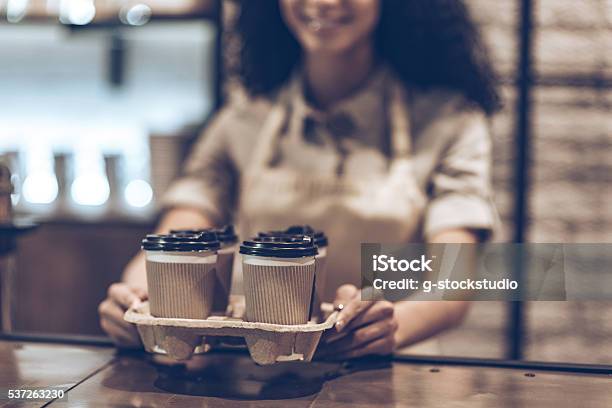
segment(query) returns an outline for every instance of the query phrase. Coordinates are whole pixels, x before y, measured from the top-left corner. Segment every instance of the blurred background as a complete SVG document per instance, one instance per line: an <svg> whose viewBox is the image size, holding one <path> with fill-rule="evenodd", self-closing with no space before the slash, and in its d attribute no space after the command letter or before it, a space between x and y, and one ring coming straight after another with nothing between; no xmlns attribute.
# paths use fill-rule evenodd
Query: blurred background
<svg viewBox="0 0 612 408"><path fill-rule="evenodd" d="M0 0L0 156L11 168L15 190L12 196L16 217L35 217L40 227L21 238L14 260L14 330L22 332L99 335L97 308L109 284L119 279L123 266L138 249L140 238L155 225L156 200L176 175L190 145L233 86L231 70L239 44L232 32L232 20L239 11L238 2L225 0ZM505 108L493 118L494 152L494 188L504 227L496 240L511 242L612 242L612 0L465 0L482 32L497 70ZM464 325L410 351L453 356L612 364L612 303L598 302L476 302Z"/></svg>

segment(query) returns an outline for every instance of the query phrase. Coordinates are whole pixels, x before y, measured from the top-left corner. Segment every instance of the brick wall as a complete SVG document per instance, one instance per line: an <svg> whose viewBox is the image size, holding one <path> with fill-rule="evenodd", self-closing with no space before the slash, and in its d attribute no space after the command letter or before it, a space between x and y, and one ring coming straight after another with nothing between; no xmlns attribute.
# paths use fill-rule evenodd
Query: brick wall
<svg viewBox="0 0 612 408"><path fill-rule="evenodd" d="M534 0L535 21L534 68L542 84L535 87L533 95L533 152L530 182L529 229L528 239L533 242L612 242L612 90L609 85L612 78L612 2L604 0ZM536 360L612 363L612 302L528 302L527 309L529 335L527 341L526 358ZM519 0L466 0L472 15L481 28L498 74L510 84L514 77L517 51L517 22ZM510 85L501 87L505 102L505 108L493 118L494 150L494 181L497 205L504 225L498 239L507 241L512 236L513 154L515 89ZM503 328L505 309L503 304L488 304L476 303L467 321L461 328L443 337L443 353L498 358L503 352ZM591 83L597 78L608 83L607 87Z"/></svg>

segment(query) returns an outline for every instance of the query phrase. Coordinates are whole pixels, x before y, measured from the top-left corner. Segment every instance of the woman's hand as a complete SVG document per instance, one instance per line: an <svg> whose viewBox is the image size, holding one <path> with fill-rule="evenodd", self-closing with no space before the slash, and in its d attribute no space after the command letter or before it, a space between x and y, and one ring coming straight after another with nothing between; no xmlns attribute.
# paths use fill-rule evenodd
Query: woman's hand
<svg viewBox="0 0 612 408"><path fill-rule="evenodd" d="M364 301L360 299L361 292L353 285L343 285L337 290L335 306L342 304L343 308L339 313L335 328L325 333L323 338L324 346L319 354L322 358L347 359L371 354L382 355L390 354L394 351L396 344L395 334L399 325L394 316L394 304L387 301Z"/></svg>
<svg viewBox="0 0 612 408"><path fill-rule="evenodd" d="M101 327L109 336L118 347L127 348L134 348L143 346L136 328L133 324L126 322L123 318L125 311L134 304L147 299L147 294L145 290L139 287L124 283L114 283L109 287L107 298L99 305L98 309Z"/></svg>

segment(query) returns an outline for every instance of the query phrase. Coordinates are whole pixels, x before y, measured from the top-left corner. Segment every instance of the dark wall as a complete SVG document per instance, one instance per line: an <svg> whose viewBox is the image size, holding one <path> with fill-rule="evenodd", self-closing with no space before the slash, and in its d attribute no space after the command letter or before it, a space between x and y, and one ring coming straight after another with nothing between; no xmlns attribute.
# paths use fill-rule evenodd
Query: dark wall
<svg viewBox="0 0 612 408"><path fill-rule="evenodd" d="M36 231L20 240L17 258L15 329L19 331L30 331L56 333L103 334L98 323L97 306L105 296L107 287L113 282L119 279L123 268L132 256L137 252L141 238L152 229L152 225L129 223L55 223L44 223Z"/></svg>

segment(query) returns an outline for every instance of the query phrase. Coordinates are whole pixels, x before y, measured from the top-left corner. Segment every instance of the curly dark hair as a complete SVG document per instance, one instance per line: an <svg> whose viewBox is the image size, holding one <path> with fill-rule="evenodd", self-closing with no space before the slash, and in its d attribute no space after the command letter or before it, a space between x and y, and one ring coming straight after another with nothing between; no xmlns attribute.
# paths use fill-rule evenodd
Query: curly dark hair
<svg viewBox="0 0 612 408"><path fill-rule="evenodd" d="M375 32L377 55L392 67L406 85L423 89L441 87L458 91L489 115L499 108L499 99L494 83L494 74L478 31L472 21L462 0L381 0L381 17ZM242 42L239 72L245 87L253 95L270 95L287 81L293 69L300 61L301 47L282 19L278 0L242 0L240 13L237 23L237 30Z"/></svg>

